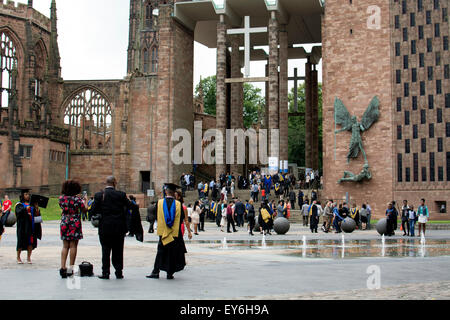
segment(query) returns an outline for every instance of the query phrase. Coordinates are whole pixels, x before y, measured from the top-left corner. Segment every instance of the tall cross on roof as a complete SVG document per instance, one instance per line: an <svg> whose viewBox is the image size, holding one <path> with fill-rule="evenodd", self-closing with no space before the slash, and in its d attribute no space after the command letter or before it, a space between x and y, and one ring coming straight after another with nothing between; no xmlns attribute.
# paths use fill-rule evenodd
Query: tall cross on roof
<svg viewBox="0 0 450 320"><path fill-rule="evenodd" d="M235 29L231 29L227 30L227 34L231 35L236 34L244 34L245 41L245 69L244 76L248 78L250 75L250 34L253 33L265 33L269 30L268 29L267 27L263 27L251 28L250 25L250 18L249 16L245 16L244 28Z"/></svg>
<svg viewBox="0 0 450 320"><path fill-rule="evenodd" d="M294 77L289 77L288 80L290 81L294 81L294 112L297 113L298 111L298 81L304 81L305 79L305 77L299 77L298 74L298 70L296 67L294 70Z"/></svg>

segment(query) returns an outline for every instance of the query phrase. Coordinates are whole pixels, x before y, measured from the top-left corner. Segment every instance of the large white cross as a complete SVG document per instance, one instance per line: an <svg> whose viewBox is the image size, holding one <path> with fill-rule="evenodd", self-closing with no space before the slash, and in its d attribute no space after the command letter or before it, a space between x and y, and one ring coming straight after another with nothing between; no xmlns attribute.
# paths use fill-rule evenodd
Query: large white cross
<svg viewBox="0 0 450 320"><path fill-rule="evenodd" d="M263 27L251 28L250 25L250 18L249 16L245 16L245 21L244 28L236 29L231 29L227 30L227 34L231 35L234 34L244 34L245 41L245 52L244 50L245 58L245 72L244 76L248 78L249 76L250 78L250 34L253 33L265 33L269 30L268 29L267 27Z"/></svg>

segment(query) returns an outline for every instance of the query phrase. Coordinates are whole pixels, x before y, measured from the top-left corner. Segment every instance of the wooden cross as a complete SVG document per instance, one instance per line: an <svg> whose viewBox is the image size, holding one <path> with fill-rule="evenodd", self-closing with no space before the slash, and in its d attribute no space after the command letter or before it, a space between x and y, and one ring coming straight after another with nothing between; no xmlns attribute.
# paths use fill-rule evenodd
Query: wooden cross
<svg viewBox="0 0 450 320"><path fill-rule="evenodd" d="M227 34L231 35L236 34L244 34L245 41L245 69L244 76L248 78L250 75L250 34L253 33L266 33L269 29L266 27L251 28L250 25L250 18L249 16L245 16L245 21L244 28L236 29L231 29L227 30Z"/></svg>

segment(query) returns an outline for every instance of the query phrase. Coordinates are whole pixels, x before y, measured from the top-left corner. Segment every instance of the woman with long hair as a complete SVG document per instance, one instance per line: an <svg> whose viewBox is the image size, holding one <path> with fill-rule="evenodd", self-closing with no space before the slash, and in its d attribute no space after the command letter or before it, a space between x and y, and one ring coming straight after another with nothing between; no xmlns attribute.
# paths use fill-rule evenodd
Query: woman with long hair
<svg viewBox="0 0 450 320"><path fill-rule="evenodd" d="M61 238L63 242L63 246L61 254L61 264L60 275L63 279L73 274L72 269L75 264L77 253L77 249L79 240L83 239L82 226L82 214L88 211L87 200L86 195L83 200L80 195L81 191L81 186L77 181L69 180L63 183L61 191L62 195L59 199L59 205L62 210L60 230ZM69 272L66 266L67 258L70 252L70 263Z"/></svg>

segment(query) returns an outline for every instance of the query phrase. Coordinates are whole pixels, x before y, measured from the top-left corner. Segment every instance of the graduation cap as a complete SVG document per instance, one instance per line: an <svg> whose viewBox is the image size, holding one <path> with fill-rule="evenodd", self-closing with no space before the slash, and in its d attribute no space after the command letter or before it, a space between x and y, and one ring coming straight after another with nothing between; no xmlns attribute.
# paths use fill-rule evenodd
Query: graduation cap
<svg viewBox="0 0 450 320"><path fill-rule="evenodd" d="M28 193L32 190L29 188L20 188L19 190L21 191L21 195L26 194L24 193Z"/></svg>
<svg viewBox="0 0 450 320"><path fill-rule="evenodd" d="M175 184L171 183L166 183L164 184L167 189L173 191L174 193L177 189L181 189L181 187Z"/></svg>
<svg viewBox="0 0 450 320"><path fill-rule="evenodd" d="M46 209L49 201L49 198L42 196L33 194L31 197L30 203L33 204L37 203L40 208L42 208Z"/></svg>

